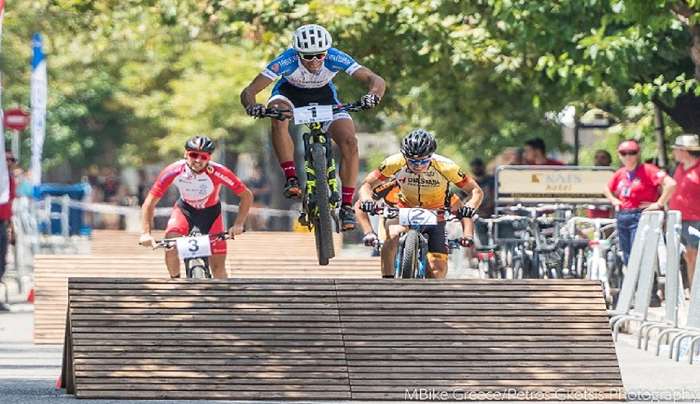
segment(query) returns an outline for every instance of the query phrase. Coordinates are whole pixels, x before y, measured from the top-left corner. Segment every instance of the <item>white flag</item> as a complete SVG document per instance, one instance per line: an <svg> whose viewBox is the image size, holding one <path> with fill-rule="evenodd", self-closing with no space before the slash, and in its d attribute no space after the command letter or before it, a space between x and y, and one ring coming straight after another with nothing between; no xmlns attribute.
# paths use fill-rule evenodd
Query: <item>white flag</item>
<svg viewBox="0 0 700 404"><path fill-rule="evenodd" d="M41 183L41 164L45 134L46 109L47 99L47 81L46 60L42 48L42 43L40 33L35 33L32 40L33 52L31 82L31 164L32 184L37 185Z"/></svg>

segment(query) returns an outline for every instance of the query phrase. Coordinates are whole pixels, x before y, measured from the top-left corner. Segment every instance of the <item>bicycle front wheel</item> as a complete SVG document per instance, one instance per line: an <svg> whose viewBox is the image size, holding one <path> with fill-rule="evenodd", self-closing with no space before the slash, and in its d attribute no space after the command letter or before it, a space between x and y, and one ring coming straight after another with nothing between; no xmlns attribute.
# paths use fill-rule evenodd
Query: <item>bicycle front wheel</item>
<svg viewBox="0 0 700 404"><path fill-rule="evenodd" d="M326 152L324 146L317 143L311 144L311 152L313 163L313 167L315 178L315 184L313 194L316 212L311 212L311 217L314 230L318 260L320 265L328 265L329 259L334 257L333 234L332 219L331 215L329 198L330 194L328 182Z"/></svg>
<svg viewBox="0 0 700 404"><path fill-rule="evenodd" d="M401 278L416 278L417 276L420 256L420 237L417 231L412 229L406 234L402 251L401 264Z"/></svg>

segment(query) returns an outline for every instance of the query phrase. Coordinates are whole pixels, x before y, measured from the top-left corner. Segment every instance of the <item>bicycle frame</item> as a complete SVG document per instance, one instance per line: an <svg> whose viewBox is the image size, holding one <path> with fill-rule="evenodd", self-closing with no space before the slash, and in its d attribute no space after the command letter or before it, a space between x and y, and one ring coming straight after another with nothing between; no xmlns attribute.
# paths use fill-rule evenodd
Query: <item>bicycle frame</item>
<svg viewBox="0 0 700 404"><path fill-rule="evenodd" d="M302 202L303 210L300 216L299 220L301 224L311 229L311 222L308 218L318 214L318 209L317 202L314 197L316 185L316 174L313 167L313 159L310 147L314 144L322 144L325 150L328 184L330 192L330 207L332 210L332 216L336 226L336 232L340 231L339 221L335 211L340 201L340 195L338 187L338 181L336 177L336 165L333 157L331 140L329 136L324 132L322 123L318 122L307 124L309 131L303 134L303 138L306 179L304 197Z"/></svg>

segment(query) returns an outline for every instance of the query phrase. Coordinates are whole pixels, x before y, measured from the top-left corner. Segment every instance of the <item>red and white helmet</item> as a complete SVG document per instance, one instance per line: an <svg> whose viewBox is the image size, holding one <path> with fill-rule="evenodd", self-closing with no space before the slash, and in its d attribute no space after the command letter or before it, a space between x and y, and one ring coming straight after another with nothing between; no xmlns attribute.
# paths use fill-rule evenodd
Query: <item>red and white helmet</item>
<svg viewBox="0 0 700 404"><path fill-rule="evenodd" d="M332 46L332 39L330 33L322 26L314 24L308 24L300 27L296 30L293 36L293 47L297 52L310 54L319 53L326 51Z"/></svg>

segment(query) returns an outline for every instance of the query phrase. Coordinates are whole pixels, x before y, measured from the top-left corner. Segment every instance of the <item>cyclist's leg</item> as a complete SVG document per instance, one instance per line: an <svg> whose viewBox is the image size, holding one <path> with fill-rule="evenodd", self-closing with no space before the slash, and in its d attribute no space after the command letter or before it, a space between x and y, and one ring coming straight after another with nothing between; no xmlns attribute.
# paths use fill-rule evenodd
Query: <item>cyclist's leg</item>
<svg viewBox="0 0 700 404"><path fill-rule="evenodd" d="M391 225L399 224L397 219L391 219L389 220L385 220L383 225L378 230L378 234L384 242L381 249L381 269L383 277L393 277L395 273L395 262L398 246L399 234L392 237L389 233L389 229Z"/></svg>
<svg viewBox="0 0 700 404"><path fill-rule="evenodd" d="M299 198L302 194L302 190L298 180L294 158L294 143L289 133L289 121L283 121L271 119L272 131L272 142L278 161L286 179L284 187L284 195L288 198ZM283 109L292 109L296 106L301 106L303 101L299 96L299 90L288 84L280 81L273 89L271 98L268 101L268 107Z"/></svg>
<svg viewBox="0 0 700 404"><path fill-rule="evenodd" d="M447 267L448 249L446 233L446 221L441 221L435 226L430 227L426 232L428 236L428 278L445 279L447 272Z"/></svg>
<svg viewBox="0 0 700 404"><path fill-rule="evenodd" d="M213 277L217 279L227 279L227 274L225 266L226 254L223 254L213 254L209 259L210 267Z"/></svg>
<svg viewBox="0 0 700 404"><path fill-rule="evenodd" d="M289 124L288 120L282 121L275 119L271 119L272 131L271 137L274 150L280 164L294 161L294 144L289 132ZM273 95L268 102L268 108L292 109L292 103L284 95ZM285 175L289 174L287 170L285 170Z"/></svg>
<svg viewBox="0 0 700 404"><path fill-rule="evenodd" d="M358 175L359 169L359 161L358 142L355 131L355 127L353 122L347 114L345 117L339 114L329 127L329 131L333 139L339 148L341 156L341 164L339 172L339 176L341 180L343 189L343 204L351 204Z"/></svg>
<svg viewBox="0 0 700 404"><path fill-rule="evenodd" d="M225 265L227 250L227 246L226 241L217 239L211 242L212 255L209 259L210 267L213 277L219 279L226 279L227 275ZM209 234L219 234L225 232L222 216L220 213L214 221L209 230Z"/></svg>
<svg viewBox="0 0 700 404"><path fill-rule="evenodd" d="M165 233L165 238L173 238L188 235L190 226L188 220L179 207L176 204L173 208L171 215L168 221ZM165 263L171 278L176 278L180 277L180 260L176 249L165 250Z"/></svg>

